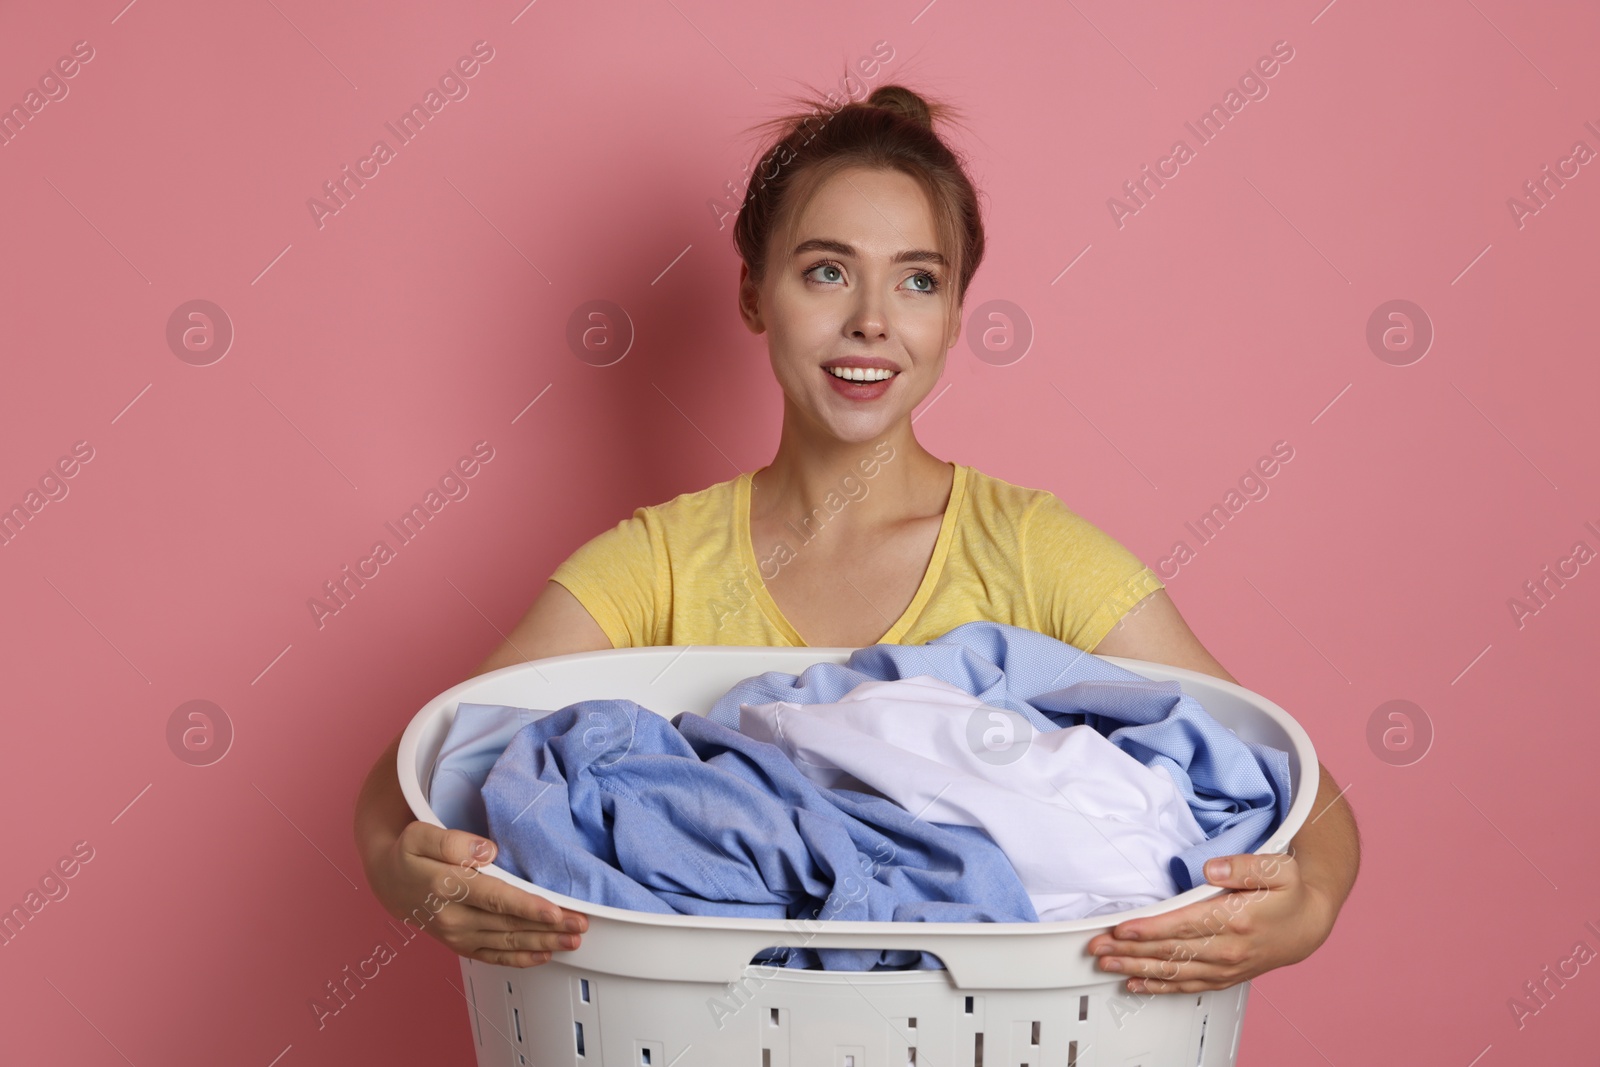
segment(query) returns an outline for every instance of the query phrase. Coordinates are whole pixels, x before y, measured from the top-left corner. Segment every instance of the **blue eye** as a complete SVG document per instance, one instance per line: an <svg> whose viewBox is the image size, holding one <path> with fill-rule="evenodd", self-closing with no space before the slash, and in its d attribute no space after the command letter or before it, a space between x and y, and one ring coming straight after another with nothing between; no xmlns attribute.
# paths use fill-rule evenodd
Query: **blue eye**
<svg viewBox="0 0 1600 1067"><path fill-rule="evenodd" d="M925 285L911 287L911 291L930 295L938 292L943 286L938 276L928 271L920 271L913 275L911 279L924 279ZM803 272L803 277L810 279L815 272L825 270L834 272L834 277L825 280L815 279L829 285L836 284L842 279L842 268L833 262L821 262Z"/></svg>

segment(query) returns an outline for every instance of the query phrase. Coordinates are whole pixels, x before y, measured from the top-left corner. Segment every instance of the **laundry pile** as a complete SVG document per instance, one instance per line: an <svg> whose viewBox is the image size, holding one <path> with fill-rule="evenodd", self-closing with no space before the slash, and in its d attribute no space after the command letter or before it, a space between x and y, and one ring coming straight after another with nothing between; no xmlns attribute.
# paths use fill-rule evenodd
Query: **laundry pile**
<svg viewBox="0 0 1600 1067"><path fill-rule="evenodd" d="M542 888L581 900L647 912L807 920L1025 922L1087 918L1158 902L1201 883L1208 858L1254 851L1287 814L1291 795L1287 753L1237 737L1172 682L1151 681L1043 634L1002 624L974 621L921 645L880 644L857 650L842 664L818 663L795 675L772 671L735 684L704 716L685 712L669 719L630 700L593 698L551 712L461 702L436 764L429 800L445 825L489 836L499 847L498 865ZM857 970L940 967L936 957L913 950L774 949L769 961L792 967Z"/></svg>

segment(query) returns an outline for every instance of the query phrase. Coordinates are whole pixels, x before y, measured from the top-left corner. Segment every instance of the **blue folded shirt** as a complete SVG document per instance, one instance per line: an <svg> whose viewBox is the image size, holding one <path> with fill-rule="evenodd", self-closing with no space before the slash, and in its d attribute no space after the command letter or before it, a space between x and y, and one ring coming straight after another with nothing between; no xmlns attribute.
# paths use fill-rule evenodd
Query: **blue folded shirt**
<svg viewBox="0 0 1600 1067"><path fill-rule="evenodd" d="M1005 855L981 829L926 823L885 798L842 789L820 789L779 748L690 713L670 721L629 700L587 700L521 726L489 774L482 791L491 837L500 847L499 865L543 888L590 902L647 912L845 921L1036 922L1034 906ZM808 949L800 945L768 956L786 966L847 970L941 967L935 956L910 950Z"/></svg>

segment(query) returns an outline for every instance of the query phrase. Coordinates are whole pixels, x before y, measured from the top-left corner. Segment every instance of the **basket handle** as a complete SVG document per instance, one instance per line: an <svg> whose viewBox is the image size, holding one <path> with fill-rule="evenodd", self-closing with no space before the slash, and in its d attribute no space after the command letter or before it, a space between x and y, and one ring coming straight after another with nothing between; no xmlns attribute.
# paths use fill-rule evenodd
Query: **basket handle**
<svg viewBox="0 0 1600 1067"><path fill-rule="evenodd" d="M940 959L956 988L1050 988L1120 982L1123 978L1098 970L1086 950L1087 942L1103 930L1048 930L1033 924L972 924L971 932L929 934L915 930L916 923L895 924L910 928L896 933L808 929L796 922L792 933L719 927L698 927L687 945L683 928L617 920L592 914L579 948L561 954L556 958L595 971L642 978L734 984L785 972L785 967L750 963L760 951L781 945L810 948L899 949L930 952Z"/></svg>

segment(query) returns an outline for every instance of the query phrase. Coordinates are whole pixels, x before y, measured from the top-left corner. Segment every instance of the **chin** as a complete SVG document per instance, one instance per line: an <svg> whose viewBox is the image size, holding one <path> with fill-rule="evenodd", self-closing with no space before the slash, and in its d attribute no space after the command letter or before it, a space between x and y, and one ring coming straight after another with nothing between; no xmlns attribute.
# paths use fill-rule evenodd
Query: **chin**
<svg viewBox="0 0 1600 1067"><path fill-rule="evenodd" d="M832 437L843 443L854 444L870 444L882 439L899 421L900 415L875 414L870 416L839 419L824 418L819 421Z"/></svg>
<svg viewBox="0 0 1600 1067"><path fill-rule="evenodd" d="M870 445L880 440L902 421L909 417L910 411L894 406L873 404L870 408L859 406L853 411L848 406L851 402L841 400L825 383L820 393L802 393L803 401L786 391L786 407L817 431L842 443Z"/></svg>

